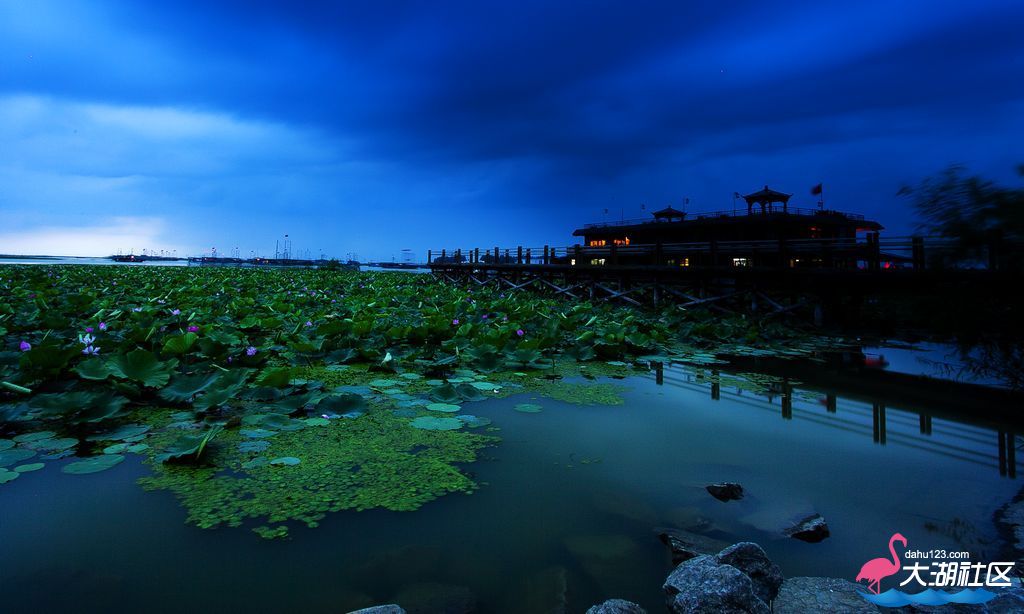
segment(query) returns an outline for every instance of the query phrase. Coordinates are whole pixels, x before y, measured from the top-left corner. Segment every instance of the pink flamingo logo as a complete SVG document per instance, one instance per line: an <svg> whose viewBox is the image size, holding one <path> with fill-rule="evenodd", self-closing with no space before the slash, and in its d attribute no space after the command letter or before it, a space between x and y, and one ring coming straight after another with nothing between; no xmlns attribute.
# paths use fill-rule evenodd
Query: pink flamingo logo
<svg viewBox="0 0 1024 614"><path fill-rule="evenodd" d="M875 558L865 563L856 578L857 582L868 580L867 588L876 595L880 593L880 580L895 574L900 570L900 562L894 547L894 542L900 541L905 549L907 545L907 540L901 533L894 533L889 540L889 550L892 557L891 561L885 558Z"/></svg>

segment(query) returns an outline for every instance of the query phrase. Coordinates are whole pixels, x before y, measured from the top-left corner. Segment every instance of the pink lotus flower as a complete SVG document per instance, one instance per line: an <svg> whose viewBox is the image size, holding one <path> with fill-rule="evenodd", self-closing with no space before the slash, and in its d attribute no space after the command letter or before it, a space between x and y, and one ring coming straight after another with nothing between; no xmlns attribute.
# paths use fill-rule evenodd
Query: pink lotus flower
<svg viewBox="0 0 1024 614"><path fill-rule="evenodd" d="M24 340L20 342L19 347L20 351L25 352L31 350L31 344L30 344Z"/></svg>

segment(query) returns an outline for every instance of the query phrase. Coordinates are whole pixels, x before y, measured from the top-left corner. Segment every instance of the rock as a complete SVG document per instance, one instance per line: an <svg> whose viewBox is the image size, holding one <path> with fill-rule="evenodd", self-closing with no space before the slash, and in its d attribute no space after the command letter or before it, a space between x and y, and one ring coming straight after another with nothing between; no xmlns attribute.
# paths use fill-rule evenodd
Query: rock
<svg viewBox="0 0 1024 614"><path fill-rule="evenodd" d="M726 564L720 564L714 556L702 555L681 563L669 576L663 586L669 610L677 614L766 614L770 612L768 605L756 595L751 579L737 568Z"/></svg>
<svg viewBox="0 0 1024 614"><path fill-rule="evenodd" d="M744 493L741 485L733 482L723 482L706 486L706 490L717 499L723 502L733 500L737 500L742 498Z"/></svg>
<svg viewBox="0 0 1024 614"><path fill-rule="evenodd" d="M831 535L829 529L823 517L820 514L816 513L799 521L782 532L786 535L810 543L818 543Z"/></svg>
<svg viewBox="0 0 1024 614"><path fill-rule="evenodd" d="M586 614L647 614L645 610L635 603L619 599L610 599L598 605L593 606L587 610Z"/></svg>
<svg viewBox="0 0 1024 614"><path fill-rule="evenodd" d="M753 586L754 593L766 604L770 604L777 596L784 579L780 568L770 560L764 550L757 544L750 542L741 542L728 547L717 554L715 558L719 564L730 565L738 569L750 578Z"/></svg>
<svg viewBox="0 0 1024 614"><path fill-rule="evenodd" d="M406 614L405 610L397 605L391 604L379 605L350 612L349 614Z"/></svg>
<svg viewBox="0 0 1024 614"><path fill-rule="evenodd" d="M400 604L409 614L467 614L477 610L477 601L475 596L467 587L428 582L418 582L403 587L390 601Z"/></svg>
<svg viewBox="0 0 1024 614"><path fill-rule="evenodd" d="M728 543L688 531L673 528L659 527L654 530L661 541L670 548L673 566L702 554L714 554L728 547Z"/></svg>
<svg viewBox="0 0 1024 614"><path fill-rule="evenodd" d="M816 577L795 577L784 581L773 604L773 613L778 614L803 614L813 612L827 612L839 614L879 613L879 608L865 600L858 592L858 585L844 579Z"/></svg>

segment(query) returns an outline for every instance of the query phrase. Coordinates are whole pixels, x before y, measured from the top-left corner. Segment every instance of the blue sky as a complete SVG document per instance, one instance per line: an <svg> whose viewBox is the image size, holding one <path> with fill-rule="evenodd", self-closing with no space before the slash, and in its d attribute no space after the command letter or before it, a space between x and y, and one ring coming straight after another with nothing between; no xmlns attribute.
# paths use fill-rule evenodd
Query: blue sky
<svg viewBox="0 0 1024 614"><path fill-rule="evenodd" d="M583 222L642 215L640 209L689 202L689 211L732 208L732 193L752 191L766 184L795 194L793 204L813 206L810 186L823 181L828 206L873 215L897 235L912 231L915 221L896 190L956 162L999 181L1015 181L1014 167L1024 161L1024 37L1024 3L988 1L734 2L304 2L163 2L0 0L0 252L98 255L145 248L194 253L210 250L273 253L275 239L290 233L296 249L387 260L404 249L571 244L571 231Z"/></svg>

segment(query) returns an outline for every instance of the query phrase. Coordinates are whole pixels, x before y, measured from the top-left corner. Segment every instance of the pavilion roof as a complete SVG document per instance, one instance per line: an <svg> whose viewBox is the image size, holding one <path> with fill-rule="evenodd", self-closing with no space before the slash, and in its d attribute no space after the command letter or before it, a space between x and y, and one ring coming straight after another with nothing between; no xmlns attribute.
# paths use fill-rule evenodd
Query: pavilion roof
<svg viewBox="0 0 1024 614"><path fill-rule="evenodd" d="M742 197L749 203L773 203L778 202L787 203L789 199L792 195L773 190L766 185L763 189L744 196Z"/></svg>

